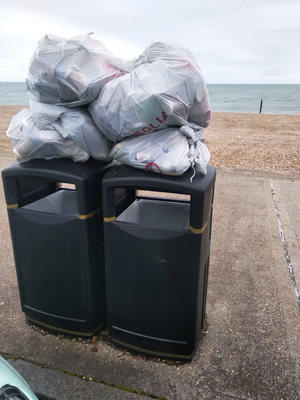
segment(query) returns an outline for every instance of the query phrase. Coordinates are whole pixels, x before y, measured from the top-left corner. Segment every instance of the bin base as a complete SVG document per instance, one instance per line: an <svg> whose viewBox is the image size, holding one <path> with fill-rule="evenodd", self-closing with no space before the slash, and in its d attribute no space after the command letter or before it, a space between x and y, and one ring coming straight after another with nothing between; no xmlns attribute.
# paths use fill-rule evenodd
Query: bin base
<svg viewBox="0 0 300 400"><path fill-rule="evenodd" d="M42 323L26 316L26 319L29 324L32 324L38 327L43 328L50 331L54 333L64 334L66 335L79 337L90 338L96 335L97 332L104 330L105 326L104 325L100 325L92 331L90 332L83 332L70 330L62 328L58 328L57 326L53 326L48 324Z"/></svg>
<svg viewBox="0 0 300 400"><path fill-rule="evenodd" d="M195 353L195 351L194 351L190 354L185 355L177 354L172 354L159 351L155 351L132 345L122 341L112 338L112 342L115 344L127 349L130 350L140 353L158 357L171 359L175 360L190 361L193 357Z"/></svg>

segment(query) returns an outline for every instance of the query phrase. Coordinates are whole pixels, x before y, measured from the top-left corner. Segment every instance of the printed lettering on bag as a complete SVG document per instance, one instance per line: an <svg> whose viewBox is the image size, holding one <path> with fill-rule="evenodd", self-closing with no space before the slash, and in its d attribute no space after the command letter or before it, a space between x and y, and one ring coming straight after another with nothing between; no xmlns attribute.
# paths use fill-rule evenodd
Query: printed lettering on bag
<svg viewBox="0 0 300 400"><path fill-rule="evenodd" d="M140 135L144 133L149 133L155 129L158 129L167 119L167 114L164 112L162 112L162 116L161 118L157 117L156 120L159 124L155 126L155 124L148 124L150 125L143 128L140 129L142 130L135 131L135 135Z"/></svg>

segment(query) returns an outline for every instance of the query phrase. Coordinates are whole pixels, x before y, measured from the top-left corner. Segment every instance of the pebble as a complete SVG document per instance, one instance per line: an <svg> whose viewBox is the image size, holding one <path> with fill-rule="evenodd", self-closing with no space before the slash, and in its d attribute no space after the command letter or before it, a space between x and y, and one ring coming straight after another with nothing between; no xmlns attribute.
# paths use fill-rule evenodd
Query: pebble
<svg viewBox="0 0 300 400"><path fill-rule="evenodd" d="M96 343L98 338L98 336L93 336L92 341L92 343Z"/></svg>

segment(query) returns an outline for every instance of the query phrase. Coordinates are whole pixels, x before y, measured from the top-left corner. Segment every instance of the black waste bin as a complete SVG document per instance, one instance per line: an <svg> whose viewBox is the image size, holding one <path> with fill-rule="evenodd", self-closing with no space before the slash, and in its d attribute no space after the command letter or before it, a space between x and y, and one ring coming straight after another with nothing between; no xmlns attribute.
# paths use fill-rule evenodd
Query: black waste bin
<svg viewBox="0 0 300 400"><path fill-rule="evenodd" d="M212 207L216 172L214 167L209 165L207 175L197 174L190 183L191 172L187 171L184 175L177 177L153 174L126 166L116 166L107 173L102 182L105 248L105 256L108 328L114 342L129 348L154 355L179 359L190 359L193 355L201 335L205 314L210 250ZM137 195L137 190L176 193L190 196L189 200L185 200ZM128 190L127 204L117 211L114 205L116 190L121 188Z"/></svg>
<svg viewBox="0 0 300 400"><path fill-rule="evenodd" d="M54 159L52 160L35 160L20 164L15 163L3 170L2 175L9 219L22 309L30 322L58 332L90 337L97 330L106 325L105 277L103 245L103 223L101 185L102 177L112 166L92 159L84 163L76 163L68 159ZM60 183L70 184L64 187ZM119 191L118 200L122 196Z"/></svg>

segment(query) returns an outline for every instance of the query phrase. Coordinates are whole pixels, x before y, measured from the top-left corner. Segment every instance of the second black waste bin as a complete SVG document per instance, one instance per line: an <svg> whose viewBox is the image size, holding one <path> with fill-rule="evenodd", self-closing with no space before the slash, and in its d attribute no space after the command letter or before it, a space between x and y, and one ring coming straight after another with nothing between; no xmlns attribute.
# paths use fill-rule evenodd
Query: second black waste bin
<svg viewBox="0 0 300 400"><path fill-rule="evenodd" d="M205 314L209 261L213 195L216 175L215 168L209 165L207 175L197 174L190 183L190 171L179 177L173 177L157 174L152 174L126 166L113 167L105 176L102 183L105 242L106 286L107 296L108 328L114 342L135 350L159 356L180 359L188 359L192 357L200 338ZM165 192L189 195L190 200L184 200L136 195L138 190ZM115 205L116 189L127 189L130 193L130 201L120 210L116 210Z"/></svg>
<svg viewBox="0 0 300 400"><path fill-rule="evenodd" d="M3 182L7 205L22 309L30 322L61 333L69 333L84 336L91 336L97 330L106 325L105 273L104 268L101 183L103 176L111 166L92 159L84 163L76 163L68 159L55 159L51 160L34 160L21 164L15 163L2 171ZM65 187L61 187L60 183L66 183ZM119 191L118 200L123 195Z"/></svg>

